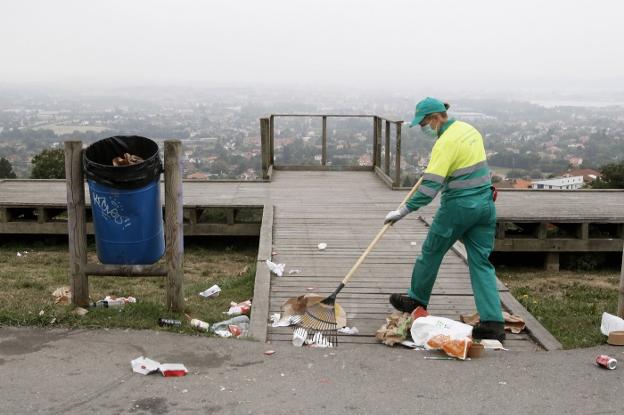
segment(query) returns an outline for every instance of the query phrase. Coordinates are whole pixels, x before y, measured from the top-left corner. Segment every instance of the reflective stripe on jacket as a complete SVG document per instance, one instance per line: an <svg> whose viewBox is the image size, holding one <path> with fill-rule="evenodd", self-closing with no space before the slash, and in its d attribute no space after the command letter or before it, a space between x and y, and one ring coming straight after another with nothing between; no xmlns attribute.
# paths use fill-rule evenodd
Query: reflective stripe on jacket
<svg viewBox="0 0 624 415"><path fill-rule="evenodd" d="M490 188L491 184L490 172L487 162L482 136L475 128L464 122L448 120L442 135L438 138L433 147L429 163L423 175L423 181L419 189L405 205L412 211L428 204L441 190L443 199L447 199L475 194Z"/></svg>

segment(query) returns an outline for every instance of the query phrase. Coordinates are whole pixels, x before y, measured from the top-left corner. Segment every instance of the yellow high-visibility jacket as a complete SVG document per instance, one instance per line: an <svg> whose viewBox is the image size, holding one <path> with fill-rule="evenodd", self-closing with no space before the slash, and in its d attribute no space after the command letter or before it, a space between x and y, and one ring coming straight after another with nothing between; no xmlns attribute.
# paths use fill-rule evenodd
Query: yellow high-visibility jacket
<svg viewBox="0 0 624 415"><path fill-rule="evenodd" d="M464 122L449 119L443 127L442 133L434 144L429 163L423 175L423 181L419 189L406 204L408 210L413 211L430 203L437 194L442 190L442 202L451 198L474 195L483 192L491 187L490 171L487 162L482 136L475 128Z"/></svg>

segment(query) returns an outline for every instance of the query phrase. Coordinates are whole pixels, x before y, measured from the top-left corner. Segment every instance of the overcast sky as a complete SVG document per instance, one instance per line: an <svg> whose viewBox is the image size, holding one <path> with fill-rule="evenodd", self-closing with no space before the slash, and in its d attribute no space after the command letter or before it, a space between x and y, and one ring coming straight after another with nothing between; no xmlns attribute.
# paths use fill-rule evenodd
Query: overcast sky
<svg viewBox="0 0 624 415"><path fill-rule="evenodd" d="M53 83L71 82L118 85L136 84L263 85L267 84L337 86L363 88L426 89L440 87L462 90L568 89L617 88L622 92L624 77L624 1L542 0L505 1L497 0L408 0L314 0L243 1L159 0L3 0L0 4L0 83L38 82Z"/></svg>

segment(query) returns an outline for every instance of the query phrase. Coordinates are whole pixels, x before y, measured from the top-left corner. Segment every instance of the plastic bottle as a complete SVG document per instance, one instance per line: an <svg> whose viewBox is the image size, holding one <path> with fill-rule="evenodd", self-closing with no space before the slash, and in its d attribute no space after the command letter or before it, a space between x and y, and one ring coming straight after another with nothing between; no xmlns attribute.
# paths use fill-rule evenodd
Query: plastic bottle
<svg viewBox="0 0 624 415"><path fill-rule="evenodd" d="M100 308L118 308L122 307L127 303L122 299L117 299L113 300L100 300L95 303L92 304L93 307Z"/></svg>
<svg viewBox="0 0 624 415"><path fill-rule="evenodd" d="M158 322L159 326L165 326L180 327L182 324L180 320L171 319L165 318L159 318Z"/></svg>

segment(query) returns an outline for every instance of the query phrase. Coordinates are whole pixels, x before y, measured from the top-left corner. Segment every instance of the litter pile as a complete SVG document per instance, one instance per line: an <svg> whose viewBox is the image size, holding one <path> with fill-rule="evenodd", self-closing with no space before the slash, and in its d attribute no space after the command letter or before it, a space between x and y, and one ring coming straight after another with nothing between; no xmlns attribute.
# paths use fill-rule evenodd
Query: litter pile
<svg viewBox="0 0 624 415"><path fill-rule="evenodd" d="M471 337L473 325L479 322L477 313L467 316L462 316L463 323L443 317L431 316L423 307L418 307L412 314L396 312L386 318L386 322L376 333L376 337L380 342L389 346L400 344L410 348L428 350L440 350L450 357L465 360L469 357L476 357L484 349L500 349L505 350L500 342L488 340L473 341ZM524 322L518 317L507 314L504 318L512 324L510 329L515 333L520 327L524 328Z"/></svg>

